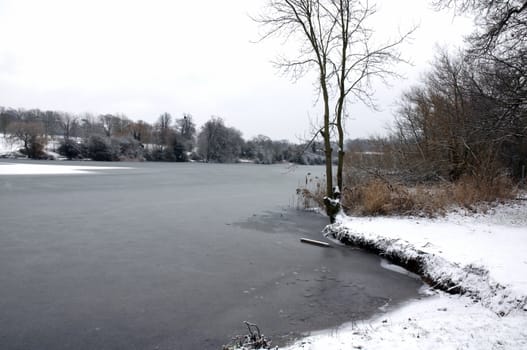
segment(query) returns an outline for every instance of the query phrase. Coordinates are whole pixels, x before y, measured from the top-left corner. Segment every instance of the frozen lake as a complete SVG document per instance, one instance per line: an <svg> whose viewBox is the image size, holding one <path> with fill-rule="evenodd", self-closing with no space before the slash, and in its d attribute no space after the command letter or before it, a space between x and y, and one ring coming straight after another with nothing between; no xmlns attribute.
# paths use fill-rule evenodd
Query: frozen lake
<svg viewBox="0 0 527 350"><path fill-rule="evenodd" d="M295 189L308 173L322 173L323 167L298 167L292 171L284 166L144 163L80 163L66 162L56 164L131 167L98 171L94 174L59 175L0 175L0 348L5 349L127 349L218 349L236 334L246 333L242 321L247 320L258 324L274 343L282 343L305 332L337 326L343 322L365 318L377 312L386 303L394 304L415 297L421 282L382 268L378 257L345 247L321 248L300 243L299 237L321 238L320 231L328 220L321 216L287 209L293 202Z"/></svg>

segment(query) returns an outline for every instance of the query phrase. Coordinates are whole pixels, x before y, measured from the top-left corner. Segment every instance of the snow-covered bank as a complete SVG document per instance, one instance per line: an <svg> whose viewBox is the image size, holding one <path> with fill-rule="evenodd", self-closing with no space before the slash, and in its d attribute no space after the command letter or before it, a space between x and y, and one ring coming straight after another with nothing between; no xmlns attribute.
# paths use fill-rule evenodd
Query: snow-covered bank
<svg viewBox="0 0 527 350"><path fill-rule="evenodd" d="M342 240L365 247L370 247L391 258L415 266L420 274L427 280L446 290L467 294L480 301L496 313L507 314L513 310L526 307L527 301L527 211L525 202L501 205L493 209L493 214L468 216L463 213L451 213L447 217L433 220L418 218L354 218L342 217L338 223L327 227L325 231Z"/></svg>
<svg viewBox="0 0 527 350"><path fill-rule="evenodd" d="M371 320L347 324L338 329L316 334L300 341L288 349L291 350L302 349L306 350L367 349L407 350L438 349L472 349L476 350L495 349L527 349L527 318L524 314L516 312L502 318L478 303L474 303L466 297L458 296L437 292L436 295L408 303L393 311L379 316Z"/></svg>
<svg viewBox="0 0 527 350"><path fill-rule="evenodd" d="M17 139L1 134L0 135L0 158L17 159L27 159L26 155L22 154L21 149L23 149L23 142ZM61 160L65 160L67 159L56 152L60 145L60 141L61 137L56 136L48 139L43 151L48 159Z"/></svg>
<svg viewBox="0 0 527 350"><path fill-rule="evenodd" d="M311 336L293 345L290 349L348 349L352 348L373 349L527 349L527 201L523 200L514 203L498 205L484 214L468 215L462 211L450 213L447 217L435 219L413 218L357 218L341 217L339 222L326 228L326 232L346 241L370 248L383 255L412 265L429 281L462 294L454 295L436 290L432 292L434 296L411 302L397 309L370 321L347 325L339 329Z"/></svg>

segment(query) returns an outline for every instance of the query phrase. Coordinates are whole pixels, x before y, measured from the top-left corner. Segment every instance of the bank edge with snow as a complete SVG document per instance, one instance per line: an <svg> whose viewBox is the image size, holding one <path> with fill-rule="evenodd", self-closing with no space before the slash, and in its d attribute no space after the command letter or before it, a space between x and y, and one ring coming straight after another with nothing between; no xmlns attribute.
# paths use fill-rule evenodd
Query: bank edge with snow
<svg viewBox="0 0 527 350"><path fill-rule="evenodd" d="M351 228L349 224L339 222L327 226L324 230L325 235L331 236L345 244L359 247L374 252L407 269L421 276L425 282L434 287L452 294L460 294L468 296L502 317L516 310L522 310L527 311L527 296L518 293L492 279L488 270L484 267L473 264L463 265L448 261L442 257L418 248L412 244L400 238L389 238L377 233L365 232L357 232Z"/></svg>

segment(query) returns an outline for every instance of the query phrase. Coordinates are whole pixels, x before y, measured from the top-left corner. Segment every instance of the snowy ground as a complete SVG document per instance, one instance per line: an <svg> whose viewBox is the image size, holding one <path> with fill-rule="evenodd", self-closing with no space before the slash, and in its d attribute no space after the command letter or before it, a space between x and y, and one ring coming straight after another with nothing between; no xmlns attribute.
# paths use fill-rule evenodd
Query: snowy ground
<svg viewBox="0 0 527 350"><path fill-rule="evenodd" d="M23 159L27 158L20 151L23 147L23 143L19 140L9 137L9 135L0 134L0 158ZM47 155L53 159L60 160L64 160L66 159L55 151L60 146L59 137L51 137L48 141L45 147L44 151Z"/></svg>
<svg viewBox="0 0 527 350"><path fill-rule="evenodd" d="M0 156L3 155L11 154L11 153L15 152L23 146L20 142L12 140L2 134L0 134Z"/></svg>
<svg viewBox="0 0 527 350"><path fill-rule="evenodd" d="M330 228L330 232L375 243L385 251L392 251L411 257L420 254L425 257L427 274L436 280L447 279L455 282L466 295L452 295L432 289L423 290L423 298L408 303L368 321L345 325L338 329L318 333L296 343L288 349L493 349L527 349L527 201L520 200L513 203L495 206L485 214L470 214L459 210L439 219L409 218L357 218L341 217L339 222Z"/></svg>

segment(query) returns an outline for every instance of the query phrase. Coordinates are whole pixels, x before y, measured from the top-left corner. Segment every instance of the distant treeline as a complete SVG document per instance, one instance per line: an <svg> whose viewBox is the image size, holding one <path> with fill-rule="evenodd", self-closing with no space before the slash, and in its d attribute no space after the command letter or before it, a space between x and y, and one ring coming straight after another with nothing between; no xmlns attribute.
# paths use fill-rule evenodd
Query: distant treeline
<svg viewBox="0 0 527 350"><path fill-rule="evenodd" d="M155 161L171 161L175 162L198 161L224 163L245 160L263 164L286 162L301 164L322 164L325 159L318 142L294 144L286 140L275 141L266 136L260 135L249 140L244 139L241 132L235 128L227 126L221 117L212 117L198 129L191 114L185 114L180 118L174 118L168 113L161 114L155 123L150 123L140 120L135 122L123 115L104 114L96 116L88 114L78 115L63 112L34 109L29 110L0 107L0 132L10 139L20 142L23 146L19 153L34 159L43 159L48 157L44 149L51 139L59 142L55 152L69 159L90 159L98 161L138 160Z"/></svg>

